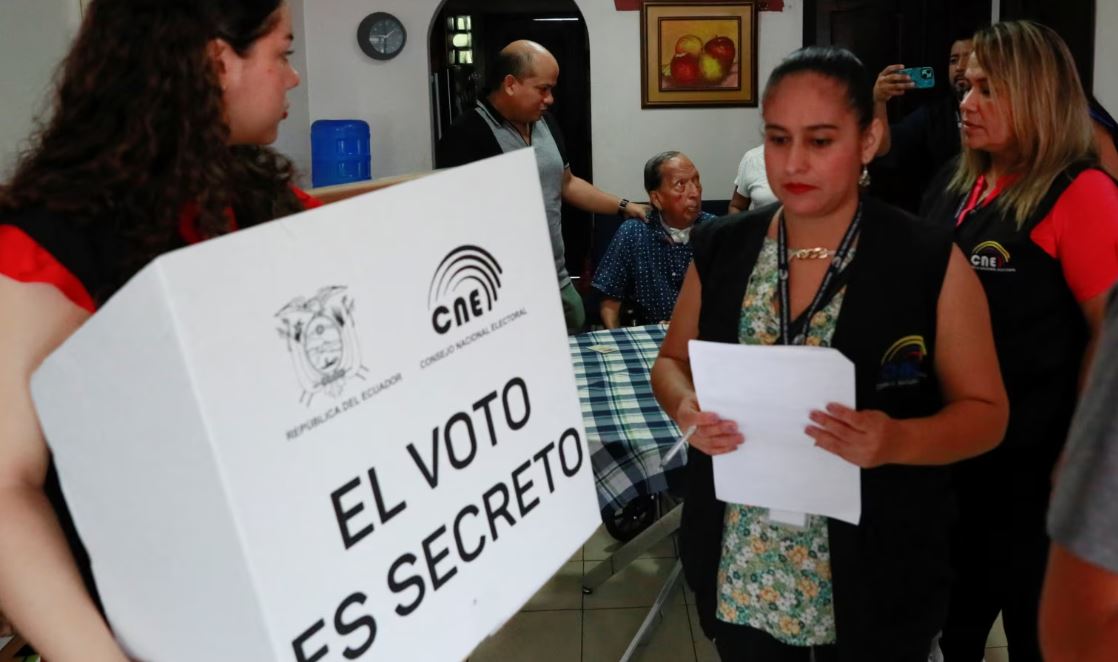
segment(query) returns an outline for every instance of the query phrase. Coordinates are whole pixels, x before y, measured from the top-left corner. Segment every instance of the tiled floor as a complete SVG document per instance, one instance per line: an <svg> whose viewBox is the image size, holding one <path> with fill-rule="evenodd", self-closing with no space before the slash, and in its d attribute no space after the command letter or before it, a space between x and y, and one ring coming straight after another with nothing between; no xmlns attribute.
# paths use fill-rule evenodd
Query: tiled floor
<svg viewBox="0 0 1118 662"><path fill-rule="evenodd" d="M497 633L479 645L469 658L469 662L614 662L620 658L641 623L675 561L675 546L670 540L660 544L589 595L582 595L581 576L609 554L609 548L617 543L600 527L578 553ZM720 662L713 645L701 634L689 590L677 589L649 641L636 655L638 662ZM985 662L1008 662L1000 618L990 636Z"/></svg>

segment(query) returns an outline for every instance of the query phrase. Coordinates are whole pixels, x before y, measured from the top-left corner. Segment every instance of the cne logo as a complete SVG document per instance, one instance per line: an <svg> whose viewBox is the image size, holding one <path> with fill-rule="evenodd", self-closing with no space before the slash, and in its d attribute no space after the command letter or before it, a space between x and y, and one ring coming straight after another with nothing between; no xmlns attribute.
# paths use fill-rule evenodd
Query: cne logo
<svg viewBox="0 0 1118 662"><path fill-rule="evenodd" d="M883 356L877 386L878 390L890 387L912 385L927 377L923 370L923 365L927 356L926 340L920 335L910 335L902 338L893 343Z"/></svg>
<svg viewBox="0 0 1118 662"><path fill-rule="evenodd" d="M352 378L364 380L367 370L362 361L353 312L354 302L343 285L322 287L312 298L297 297L288 302L275 316L282 323L278 331L285 340L302 393L299 401L309 406L315 395L322 392L335 399L341 395L348 380Z"/></svg>
<svg viewBox="0 0 1118 662"><path fill-rule="evenodd" d="M429 288L429 308L432 312L431 318L432 326L438 334L446 334L453 328L460 327L492 310L498 298L503 270L495 258L487 250L475 245L463 245L449 252L438 265Z"/></svg>
<svg viewBox="0 0 1118 662"><path fill-rule="evenodd" d="M1001 244L995 241L984 241L973 248L970 258L970 262L975 269L990 271L1012 271L1013 267L1008 267L1012 256Z"/></svg>

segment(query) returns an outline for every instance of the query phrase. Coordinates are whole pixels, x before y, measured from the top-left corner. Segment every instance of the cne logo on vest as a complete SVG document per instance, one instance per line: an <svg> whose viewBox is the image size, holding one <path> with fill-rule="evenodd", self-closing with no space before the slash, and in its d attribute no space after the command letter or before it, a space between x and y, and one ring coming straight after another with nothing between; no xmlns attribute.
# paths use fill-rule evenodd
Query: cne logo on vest
<svg viewBox="0 0 1118 662"><path fill-rule="evenodd" d="M497 260L487 250L475 245L463 245L452 250L445 256L436 269L429 288L429 305L432 327L440 335L448 333L451 329L463 326L491 311L496 303L502 285L501 278L503 271Z"/></svg>
<svg viewBox="0 0 1118 662"><path fill-rule="evenodd" d="M923 367L927 354L925 339L920 335L910 335L902 338L893 343L883 356L876 390L882 390L888 388L915 385L927 377Z"/></svg>
<svg viewBox="0 0 1118 662"><path fill-rule="evenodd" d="M969 258L971 264L976 270L1002 272L1014 272L1015 268L1010 265L1011 255L1001 244L995 241L985 241L974 247Z"/></svg>

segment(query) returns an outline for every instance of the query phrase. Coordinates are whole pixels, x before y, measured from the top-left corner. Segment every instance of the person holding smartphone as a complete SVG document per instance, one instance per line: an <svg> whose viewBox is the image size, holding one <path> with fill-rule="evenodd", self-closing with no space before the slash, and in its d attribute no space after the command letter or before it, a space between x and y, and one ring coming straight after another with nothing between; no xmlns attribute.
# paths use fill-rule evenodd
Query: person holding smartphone
<svg viewBox="0 0 1118 662"><path fill-rule="evenodd" d="M945 90L895 124L889 125L887 107L890 100L903 96L917 88L917 84L904 72L904 64L890 65L880 72L874 84L875 116L882 121L885 128L871 172L881 179L887 179L892 186L873 189L886 200L913 212L917 210L925 185L940 168L960 152L960 142L958 105L969 88L963 73L972 47L972 31L964 30L956 34L950 47Z"/></svg>

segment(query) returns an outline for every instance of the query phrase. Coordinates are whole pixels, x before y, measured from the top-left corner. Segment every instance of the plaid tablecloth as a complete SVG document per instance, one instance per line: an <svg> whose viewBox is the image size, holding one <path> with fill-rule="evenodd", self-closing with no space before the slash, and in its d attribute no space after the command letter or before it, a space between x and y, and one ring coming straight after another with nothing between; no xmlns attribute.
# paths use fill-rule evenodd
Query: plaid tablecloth
<svg viewBox="0 0 1118 662"><path fill-rule="evenodd" d="M637 497L653 494L668 489L664 471L684 467L686 452L681 452L665 467L661 466L662 459L680 436L678 427L661 409L653 396L650 381L650 370L666 332L665 326L652 325L586 333L570 337L570 347L601 509L607 515ZM598 351L608 347L614 351Z"/></svg>

